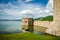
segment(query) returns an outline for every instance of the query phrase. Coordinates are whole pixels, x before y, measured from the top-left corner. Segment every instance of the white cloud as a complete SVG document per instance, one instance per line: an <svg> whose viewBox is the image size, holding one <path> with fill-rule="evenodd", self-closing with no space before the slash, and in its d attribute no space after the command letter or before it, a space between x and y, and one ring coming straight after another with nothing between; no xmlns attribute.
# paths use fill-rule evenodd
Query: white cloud
<svg viewBox="0 0 60 40"><path fill-rule="evenodd" d="M37 12L39 12L39 10L36 10L36 8L35 9L32 8L32 9L26 9L26 10L22 10L19 14L37 14ZM39 13L38 14L39 14Z"/></svg>
<svg viewBox="0 0 60 40"><path fill-rule="evenodd" d="M46 13L49 13L49 10L47 9L46 8L44 12Z"/></svg>
<svg viewBox="0 0 60 40"><path fill-rule="evenodd" d="M45 9L48 14L49 12L49 15L53 15L54 11L53 13L53 0L49 0L49 2L47 4L46 9Z"/></svg>
<svg viewBox="0 0 60 40"><path fill-rule="evenodd" d="M48 9L52 9L53 7L53 0L49 0L49 1L46 7Z"/></svg>
<svg viewBox="0 0 60 40"><path fill-rule="evenodd" d="M21 6L17 6L13 5L10 3L8 3L8 5L6 3L5 7L6 5L12 7L11 8L7 8L3 10L2 11L8 14L15 15L17 14L18 16L20 14L31 13L35 12L35 10L39 10L41 8L37 8L41 6L37 5L33 5L29 4ZM4 5L1 4L3 7L4 9ZM21 12L21 10L22 10L22 11Z"/></svg>
<svg viewBox="0 0 60 40"><path fill-rule="evenodd" d="M43 16L42 17L44 16L41 14L45 14L45 16L49 15L53 15L53 0L49 0L49 2L47 4L46 9L39 7L35 7L34 9L31 7L33 9L29 10L23 10L19 13L24 14L32 13L35 14L33 13L37 14L37 13ZM29 7L30 7L30 6L29 5Z"/></svg>
<svg viewBox="0 0 60 40"><path fill-rule="evenodd" d="M37 18L37 17L44 17L48 15L53 15L53 2L51 3L52 0L49 0L48 4L47 4L46 9L42 8L41 5L33 5L33 4L23 4L23 5L19 5L19 6L14 5L12 3L9 2L8 4L0 4L1 5L0 8L4 8L4 10L2 10L0 9L0 11L4 12L3 12L13 16L16 16L16 19L18 17L18 18L25 17L25 16L27 17L26 15L28 14L32 14L27 16L31 16L32 15L35 18L35 17ZM26 0L28 2L33 0ZM26 15L23 15L23 14L26 14ZM9 7L7 8L7 7ZM21 0L20 0L21 1ZM5 8L6 8L6 9Z"/></svg>
<svg viewBox="0 0 60 40"><path fill-rule="evenodd" d="M29 2L34 0L26 0L26 2Z"/></svg>
<svg viewBox="0 0 60 40"><path fill-rule="evenodd" d="M26 14L33 13L33 11L28 9L29 10L24 10L19 13L21 14Z"/></svg>

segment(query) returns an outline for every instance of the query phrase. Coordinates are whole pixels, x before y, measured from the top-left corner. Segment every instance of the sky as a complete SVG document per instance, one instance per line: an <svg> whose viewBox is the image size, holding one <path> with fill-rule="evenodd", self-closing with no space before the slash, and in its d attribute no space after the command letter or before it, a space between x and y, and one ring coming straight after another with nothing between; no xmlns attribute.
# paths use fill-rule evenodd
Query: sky
<svg viewBox="0 0 60 40"><path fill-rule="evenodd" d="M53 0L0 0L0 19L20 19L29 17L30 19L31 17L34 18L45 17L49 15L53 15Z"/></svg>

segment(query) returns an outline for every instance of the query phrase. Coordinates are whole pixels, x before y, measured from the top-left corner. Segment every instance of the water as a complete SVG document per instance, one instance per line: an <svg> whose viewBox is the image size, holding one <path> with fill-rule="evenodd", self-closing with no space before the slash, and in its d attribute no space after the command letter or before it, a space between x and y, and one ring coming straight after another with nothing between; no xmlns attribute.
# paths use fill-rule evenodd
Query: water
<svg viewBox="0 0 60 40"><path fill-rule="evenodd" d="M0 21L0 34L5 33L15 33L22 32L22 21ZM32 33L39 34L44 34L41 32L35 31Z"/></svg>
<svg viewBox="0 0 60 40"><path fill-rule="evenodd" d="M0 21L0 33L6 33L4 32L8 33L19 32L21 32L22 22L20 21Z"/></svg>

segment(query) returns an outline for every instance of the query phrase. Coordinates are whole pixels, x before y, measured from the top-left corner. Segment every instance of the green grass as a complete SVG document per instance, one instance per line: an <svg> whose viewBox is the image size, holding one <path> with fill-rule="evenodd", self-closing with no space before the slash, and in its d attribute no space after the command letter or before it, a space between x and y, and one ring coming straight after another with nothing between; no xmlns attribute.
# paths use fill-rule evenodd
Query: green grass
<svg viewBox="0 0 60 40"><path fill-rule="evenodd" d="M53 21L53 16L46 16L48 17L43 17L35 19L35 20L46 21Z"/></svg>
<svg viewBox="0 0 60 40"><path fill-rule="evenodd" d="M53 36L49 35L39 35L27 32L28 33L21 33L9 34L0 34L0 40L60 40L60 37Z"/></svg>

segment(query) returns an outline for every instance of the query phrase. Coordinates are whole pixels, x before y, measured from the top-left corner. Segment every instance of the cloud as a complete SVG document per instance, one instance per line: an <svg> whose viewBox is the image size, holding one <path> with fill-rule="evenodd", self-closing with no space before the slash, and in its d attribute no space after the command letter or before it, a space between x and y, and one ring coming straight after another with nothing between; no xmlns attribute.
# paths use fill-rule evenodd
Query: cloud
<svg viewBox="0 0 60 40"><path fill-rule="evenodd" d="M52 0L50 0L47 5L46 8L43 8L43 6L34 4L27 4L23 3L20 5L14 5L10 2L7 4L0 4L1 5L0 8L1 8L0 11L13 16L16 18L21 18L26 16L27 18L27 16L36 18L40 17L44 17L49 15L53 15L53 8L51 7L53 7L50 1ZM28 0L30 1L32 0ZM20 1L21 1L22 0L20 0Z"/></svg>
<svg viewBox="0 0 60 40"><path fill-rule="evenodd" d="M48 9L53 9L53 0L49 0L49 1L46 7Z"/></svg>
<svg viewBox="0 0 60 40"><path fill-rule="evenodd" d="M34 0L25 0L25 2L29 2Z"/></svg>
<svg viewBox="0 0 60 40"><path fill-rule="evenodd" d="M33 13L33 11L28 9L29 10L24 10L20 12L20 14L24 14Z"/></svg>
<svg viewBox="0 0 60 40"><path fill-rule="evenodd" d="M17 15L22 14L23 11L23 13L26 12L28 13L29 11L30 13L34 11L32 10L36 10L35 9L37 10L39 6L40 7L39 5L27 4L20 6L16 6L10 3L6 4L1 4L1 6L0 7L4 9L4 10L0 10L0 11L5 12L5 13L14 15L17 14ZM4 5L5 5L5 6L4 7ZM7 5L7 6L6 7L6 5ZM8 7L10 8L7 8ZM5 8L6 8L7 9L5 9ZM36 8L37 8L37 9L36 9Z"/></svg>
<svg viewBox="0 0 60 40"><path fill-rule="evenodd" d="M49 13L49 15L53 15L54 12L53 7L53 0L49 0L49 3L48 1L45 11L46 9Z"/></svg>
<svg viewBox="0 0 60 40"><path fill-rule="evenodd" d="M37 8L33 9L23 10L19 13L22 14L26 14L24 15L25 17L29 16L33 17L34 18L43 17L48 16L49 12L49 10L45 10L40 8ZM26 15L27 15L28 16L26 16ZM31 16L31 15L32 15L33 16Z"/></svg>
<svg viewBox="0 0 60 40"><path fill-rule="evenodd" d="M44 16L53 15L54 11L53 13L53 0L49 0L49 3L48 1L47 5L45 9L40 7L35 7L34 9L28 10L23 10L19 13L22 14L35 14L33 13L38 14L39 14L39 17L44 17ZM51 2L52 2L52 3L51 4ZM46 15L44 15L44 14L45 14ZM42 15L43 16L41 16L41 15Z"/></svg>

